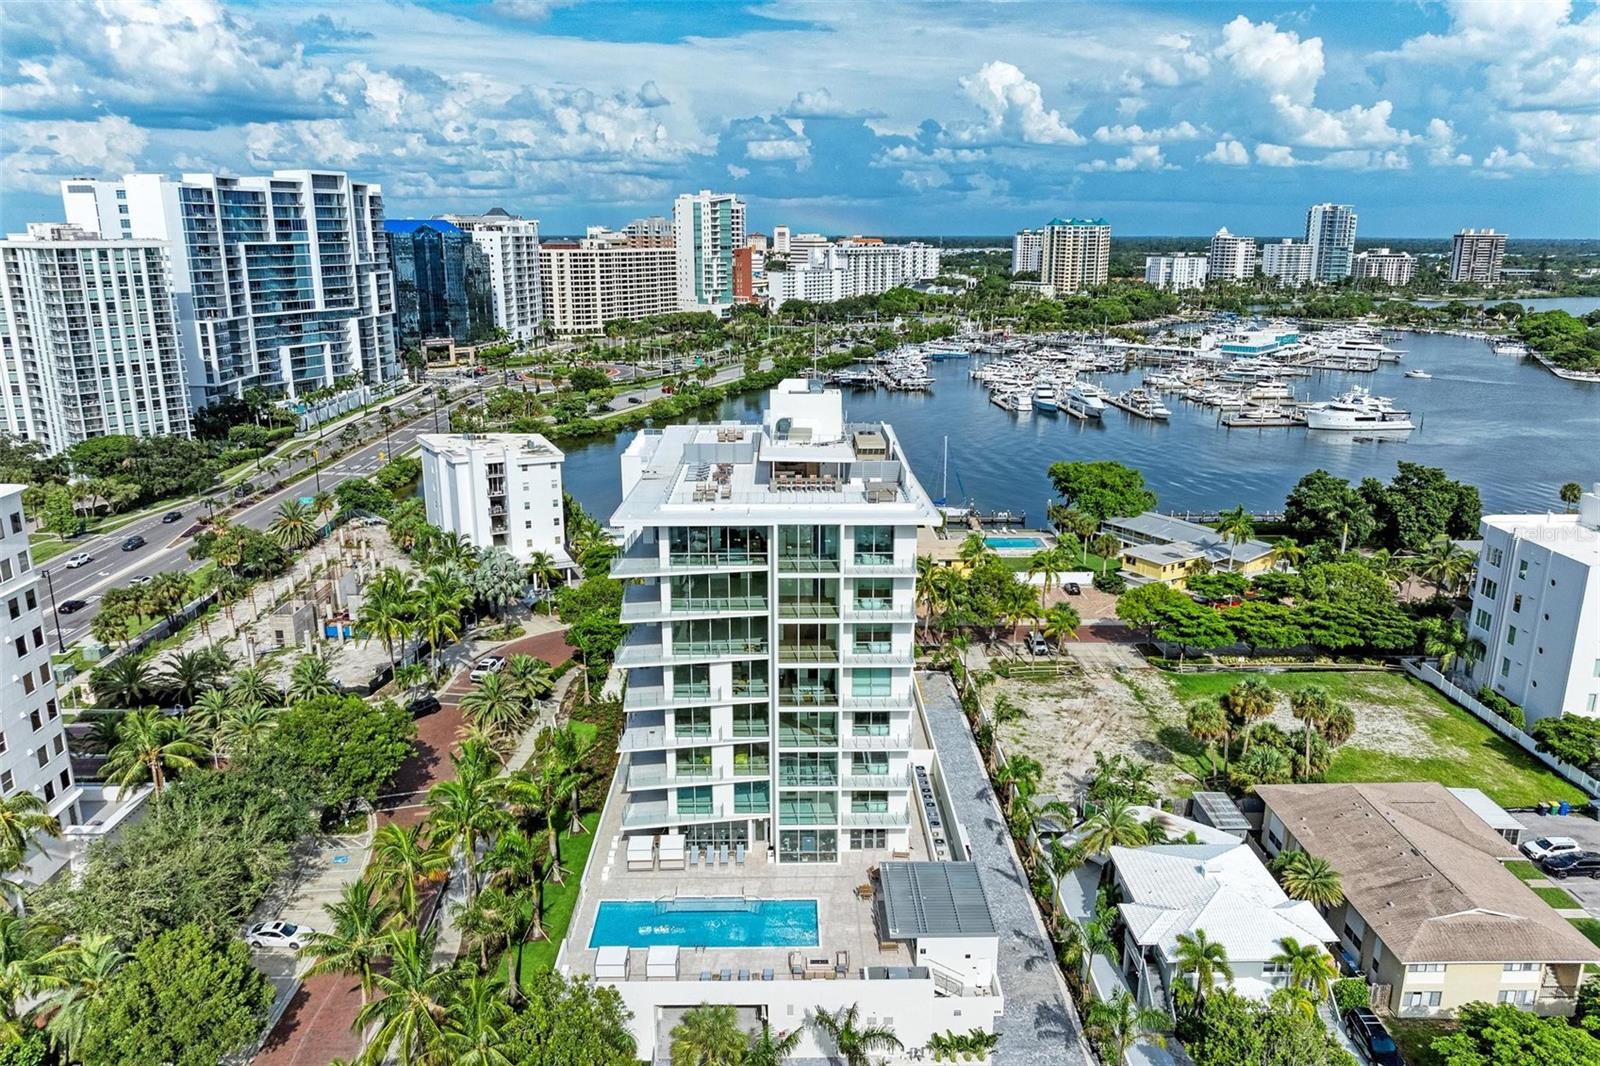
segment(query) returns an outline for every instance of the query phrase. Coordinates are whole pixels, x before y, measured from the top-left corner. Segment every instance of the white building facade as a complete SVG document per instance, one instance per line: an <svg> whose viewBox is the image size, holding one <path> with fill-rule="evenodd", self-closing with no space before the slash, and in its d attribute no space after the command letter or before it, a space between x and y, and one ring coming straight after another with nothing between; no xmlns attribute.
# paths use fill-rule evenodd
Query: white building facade
<svg viewBox="0 0 1600 1066"><path fill-rule="evenodd" d="M447 532L454 532L481 548L499 547L525 563L540 551L548 554L561 566L571 565L565 542L562 478L563 453L540 434L424 434L420 436L424 504L429 523Z"/></svg>
<svg viewBox="0 0 1600 1066"><path fill-rule="evenodd" d="M724 316L734 303L734 254L746 243L746 214L744 202L735 195L702 190L698 193L680 195L674 203L673 224L679 311L710 311Z"/></svg>
<svg viewBox="0 0 1600 1066"><path fill-rule="evenodd" d="M1014 236L1012 248L1011 271L1013 275L1024 272L1037 272L1041 270L1043 249L1043 229L1018 231Z"/></svg>
<svg viewBox="0 0 1600 1066"><path fill-rule="evenodd" d="M1358 217L1352 205L1323 203L1308 208L1305 231L1305 242L1310 248L1312 281L1320 284L1340 281L1352 275Z"/></svg>
<svg viewBox="0 0 1600 1066"><path fill-rule="evenodd" d="M81 441L110 434L188 436L191 431L189 399L174 303L169 285L166 243L154 240L104 239L71 225L32 224L27 233L0 240L0 371L14 386L3 399L4 430L14 438L41 442L50 453L58 453Z"/></svg>
<svg viewBox="0 0 1600 1066"><path fill-rule="evenodd" d="M905 281L920 281L931 280L939 276L941 272L942 248L921 242L912 242L908 244L895 246L901 254L901 272Z"/></svg>
<svg viewBox="0 0 1600 1066"><path fill-rule="evenodd" d="M1453 235L1450 280L1457 283L1497 284L1500 280L1507 236L1492 229L1465 229Z"/></svg>
<svg viewBox="0 0 1600 1066"><path fill-rule="evenodd" d="M171 277L191 406L199 407L256 387L287 398L349 378L372 386L394 380L400 373L396 350L393 280L384 233L381 187L353 181L341 171L280 170L263 177L230 177L193 172L175 180L160 174L131 174L118 181L63 180L62 191L68 222L104 236L162 240L169 243Z"/></svg>
<svg viewBox="0 0 1600 1066"><path fill-rule="evenodd" d="M485 255L489 266L495 325L515 341L533 341L539 337L543 319L538 221L521 219L501 211L477 216L446 215L441 217L462 229Z"/></svg>
<svg viewBox="0 0 1600 1066"><path fill-rule="evenodd" d="M539 245L542 313L552 332L558 336L599 334L612 320L632 320L679 311L675 248L669 243L639 243L621 233L591 228L590 235L576 242L545 242Z"/></svg>
<svg viewBox="0 0 1600 1066"><path fill-rule="evenodd" d="M1473 668L1474 684L1488 686L1523 709L1529 725L1540 719L1566 714L1600 717L1600 483L1582 495L1577 514L1485 515L1480 526L1482 541L1469 619L1470 635L1483 643L1485 652Z"/></svg>
<svg viewBox="0 0 1600 1066"><path fill-rule="evenodd" d="M1224 227L1217 232L1210 241L1207 259L1207 275L1210 279L1235 281L1246 280L1254 276L1256 265L1256 241L1252 238L1233 235Z"/></svg>
<svg viewBox="0 0 1600 1066"><path fill-rule="evenodd" d="M1208 258L1204 256L1181 253L1147 257L1145 261L1145 283L1159 288L1177 291L1204 288L1208 274Z"/></svg>
<svg viewBox="0 0 1600 1066"><path fill-rule="evenodd" d="M1408 284L1414 276L1416 260L1410 253L1392 251L1388 248L1377 248L1357 253L1354 260L1353 274L1357 279L1376 279L1394 288Z"/></svg>
<svg viewBox="0 0 1600 1066"><path fill-rule="evenodd" d="M1056 218L1043 229L1041 268L1041 281L1048 291L1058 294L1077 293L1104 286L1108 277L1111 228L1104 219Z"/></svg>
<svg viewBox="0 0 1600 1066"><path fill-rule="evenodd" d="M1296 287L1308 284L1312 277L1312 252L1308 244L1287 239L1281 241L1263 244L1261 250L1262 275L1275 279L1281 286Z"/></svg>

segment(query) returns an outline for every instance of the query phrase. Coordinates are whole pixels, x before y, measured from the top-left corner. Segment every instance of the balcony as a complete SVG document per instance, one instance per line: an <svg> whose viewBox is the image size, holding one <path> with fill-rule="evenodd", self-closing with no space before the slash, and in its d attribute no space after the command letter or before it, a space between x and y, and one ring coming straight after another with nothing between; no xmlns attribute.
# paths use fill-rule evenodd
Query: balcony
<svg viewBox="0 0 1600 1066"><path fill-rule="evenodd" d="M786 602L780 603L778 611L780 617L799 619L838 619L840 610L838 602L809 601L807 602Z"/></svg>
<svg viewBox="0 0 1600 1066"><path fill-rule="evenodd" d="M855 643L846 647L843 654L843 661L848 665L912 665L912 659L909 648L904 652L896 653L892 642Z"/></svg>
<svg viewBox="0 0 1600 1066"><path fill-rule="evenodd" d="M836 643L779 644L779 660L783 663L836 663L839 659L839 649Z"/></svg>
<svg viewBox="0 0 1600 1066"><path fill-rule="evenodd" d="M842 698L842 706L849 708L880 709L909 709L912 704L912 696L909 690L904 695L880 695L848 694Z"/></svg>
<svg viewBox="0 0 1600 1066"><path fill-rule="evenodd" d="M841 815L839 824L844 827L853 828L886 827L904 827L910 824L909 812L905 810L895 812L866 812L846 811Z"/></svg>
<svg viewBox="0 0 1600 1066"><path fill-rule="evenodd" d="M806 826L810 825L829 826L838 825L838 807L824 803L819 803L784 801L780 799L779 806L779 824L785 826Z"/></svg>
<svg viewBox="0 0 1600 1066"><path fill-rule="evenodd" d="M844 619L874 620L879 621L910 620L914 619L914 606L909 599L898 605L892 597L862 597L847 602L844 609Z"/></svg>
<svg viewBox="0 0 1600 1066"><path fill-rule="evenodd" d="M855 573L877 575L909 576L915 573L914 562L909 558L903 562L897 561L893 553L855 552L848 560L846 573Z"/></svg>
<svg viewBox="0 0 1600 1066"><path fill-rule="evenodd" d="M728 640L704 641L675 641L670 649L665 647L661 639L647 639L625 642L618 650L614 660L617 667L632 668L672 663L698 663L713 659L736 658L760 658L768 655L768 646L765 640L743 638Z"/></svg>
<svg viewBox="0 0 1600 1066"><path fill-rule="evenodd" d="M780 747L805 749L828 748L838 748L840 737L837 731L786 728L779 726L778 741Z"/></svg>
<svg viewBox="0 0 1600 1066"><path fill-rule="evenodd" d="M778 786L786 788L836 788L839 784L839 774L820 768L810 768L802 770L784 770L780 765Z"/></svg>
<svg viewBox="0 0 1600 1066"><path fill-rule="evenodd" d="M670 812L665 801L636 802L627 803L623 811L622 820L624 827L630 828L674 825L722 820L729 816L724 805L714 805Z"/></svg>
<svg viewBox="0 0 1600 1066"><path fill-rule="evenodd" d="M837 691L818 687L793 687L780 689L779 702L780 707L835 707L839 705L839 697Z"/></svg>
<svg viewBox="0 0 1600 1066"><path fill-rule="evenodd" d="M840 788L880 791L902 791L912 786L909 776L890 773L854 773L846 771L840 775Z"/></svg>
<svg viewBox="0 0 1600 1066"><path fill-rule="evenodd" d="M793 573L824 573L837 574L840 569L840 559L836 556L796 556L780 556L778 566L780 572Z"/></svg>
<svg viewBox="0 0 1600 1066"><path fill-rule="evenodd" d="M840 739L838 746L845 751L866 750L908 750L910 746L910 735L905 733L895 734L864 734L846 733Z"/></svg>
<svg viewBox="0 0 1600 1066"><path fill-rule="evenodd" d="M741 551L669 552L668 566L674 570L691 569L732 569L765 568L768 564L768 555L764 552Z"/></svg>
<svg viewBox="0 0 1600 1066"><path fill-rule="evenodd" d="M735 739L726 731L694 728L690 729L660 725L643 727L626 727L620 736L618 747L619 752L650 750L668 750L680 747L700 747L732 743Z"/></svg>
<svg viewBox="0 0 1600 1066"><path fill-rule="evenodd" d="M674 787L721 783L733 780L733 774L725 770L716 770L711 767L680 768L653 765L638 767L630 766L624 786L628 791L653 790Z"/></svg>

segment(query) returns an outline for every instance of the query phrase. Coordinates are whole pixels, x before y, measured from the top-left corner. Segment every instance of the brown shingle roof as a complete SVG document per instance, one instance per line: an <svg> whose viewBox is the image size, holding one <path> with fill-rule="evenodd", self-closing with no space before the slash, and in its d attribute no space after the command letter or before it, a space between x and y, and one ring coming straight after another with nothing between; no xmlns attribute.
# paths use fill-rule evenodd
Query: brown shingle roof
<svg viewBox="0 0 1600 1066"><path fill-rule="evenodd" d="M1517 851L1442 786L1431 783L1257 786L1256 792L1304 849L1327 860L1340 872L1345 896L1392 953L1404 963L1525 961L1600 963L1600 950L1504 867L1501 861L1519 857Z"/></svg>

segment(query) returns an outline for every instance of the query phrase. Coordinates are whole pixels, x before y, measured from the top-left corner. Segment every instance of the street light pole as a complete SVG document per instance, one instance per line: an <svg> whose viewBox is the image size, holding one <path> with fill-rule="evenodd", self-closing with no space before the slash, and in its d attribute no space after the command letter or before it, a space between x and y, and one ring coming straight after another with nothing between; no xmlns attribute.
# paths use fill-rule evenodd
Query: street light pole
<svg viewBox="0 0 1600 1066"><path fill-rule="evenodd" d="M56 598L53 588L53 579L50 571L47 569L40 571L46 579L51 600L51 604L59 651L65 655L64 641L62 637Z"/></svg>

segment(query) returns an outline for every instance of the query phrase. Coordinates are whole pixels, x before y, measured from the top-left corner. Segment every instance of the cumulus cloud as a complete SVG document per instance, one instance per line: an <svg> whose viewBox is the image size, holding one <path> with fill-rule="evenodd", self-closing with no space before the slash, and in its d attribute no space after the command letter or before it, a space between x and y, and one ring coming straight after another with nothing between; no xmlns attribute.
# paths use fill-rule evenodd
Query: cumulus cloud
<svg viewBox="0 0 1600 1066"><path fill-rule="evenodd" d="M1537 168L1535 163L1526 153L1509 151L1503 146L1497 146L1484 159L1482 165L1485 169L1497 171L1529 170Z"/></svg>
<svg viewBox="0 0 1600 1066"><path fill-rule="evenodd" d="M1217 141L1213 150L1201 158L1204 161L1233 166L1244 166L1249 164L1250 156L1244 144L1237 140L1229 140Z"/></svg>
<svg viewBox="0 0 1600 1066"><path fill-rule="evenodd" d="M91 121L9 121L5 124L3 166L8 185L15 190L49 194L58 193L60 179L73 176L116 177L137 169L137 159L148 143L149 134L122 116L107 116Z"/></svg>
<svg viewBox="0 0 1600 1066"><path fill-rule="evenodd" d="M863 118L876 116L878 112L868 109L850 107L835 98L826 87L798 92L783 111L787 115L798 118Z"/></svg>
<svg viewBox="0 0 1600 1066"><path fill-rule="evenodd" d="M1159 146L1152 144L1134 145L1127 155L1112 160L1096 159L1079 165L1078 169L1084 171L1111 171L1118 172L1171 170L1177 168L1166 161Z"/></svg>
<svg viewBox="0 0 1600 1066"><path fill-rule="evenodd" d="M1215 53L1227 63L1238 77L1264 86L1275 95L1282 95L1297 103L1309 103L1324 72L1324 57L1321 37L1302 40L1294 31L1280 31L1273 22L1254 23L1244 15L1239 15L1224 27L1222 42Z"/></svg>
<svg viewBox="0 0 1600 1066"><path fill-rule="evenodd" d="M1273 104L1284 121L1287 138L1304 147L1320 148L1375 147L1407 143L1413 139L1409 131L1397 130L1389 122L1394 106L1389 100L1380 100L1369 108L1357 104L1336 112L1297 103L1283 94L1272 97Z"/></svg>
<svg viewBox="0 0 1600 1066"><path fill-rule="evenodd" d="M970 76L961 78L960 84L965 93L986 115L985 123L961 127L954 131L955 139L967 143L994 143L1008 140L1041 145L1080 145L1085 140L1065 122L1058 111L1046 108L1040 86L1027 78L1019 68L1009 62L991 61Z"/></svg>
<svg viewBox="0 0 1600 1066"><path fill-rule="evenodd" d="M738 181L742 180L750 175L751 171L747 168L733 164L728 164L726 168L729 175L733 180Z"/></svg>
<svg viewBox="0 0 1600 1066"><path fill-rule="evenodd" d="M1101 126L1094 131L1093 139L1099 143L1146 144L1197 139L1202 135L1200 130L1187 121L1181 121L1174 126L1146 129L1136 124L1130 125Z"/></svg>
<svg viewBox="0 0 1600 1066"><path fill-rule="evenodd" d="M1410 165L1409 156L1404 149L1381 151L1358 149L1331 152L1315 161L1317 165L1339 169L1378 170L1408 169Z"/></svg>
<svg viewBox="0 0 1600 1066"><path fill-rule="evenodd" d="M1263 142L1256 145L1255 152L1255 158L1257 162L1265 166L1276 167L1290 167L1298 165L1298 160L1294 157L1292 149L1288 146Z"/></svg>
<svg viewBox="0 0 1600 1066"><path fill-rule="evenodd" d="M355 140L341 121L330 119L263 124L253 123L244 126L247 155L252 166L266 168L300 165L308 158L318 160L318 165L347 167L378 151L376 145Z"/></svg>

